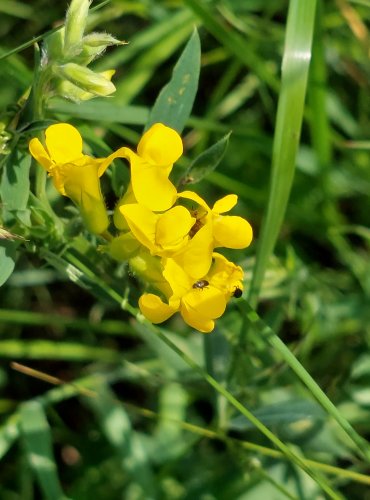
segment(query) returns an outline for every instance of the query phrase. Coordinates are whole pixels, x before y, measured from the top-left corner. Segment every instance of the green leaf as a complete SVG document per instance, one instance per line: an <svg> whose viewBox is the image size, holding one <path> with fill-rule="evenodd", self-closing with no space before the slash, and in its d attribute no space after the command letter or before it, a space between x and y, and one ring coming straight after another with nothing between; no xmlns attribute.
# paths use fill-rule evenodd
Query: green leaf
<svg viewBox="0 0 370 500"><path fill-rule="evenodd" d="M200 69L200 42L197 30L195 29L191 37L174 68L171 79L167 85L162 89L152 109L146 129L155 123L160 122L169 126L181 133L191 112L195 97L197 92Z"/></svg>
<svg viewBox="0 0 370 500"><path fill-rule="evenodd" d="M202 153L192 162L187 171L180 181L179 185L194 184L200 181L210 173L215 170L218 165L221 161L227 149L231 132L230 132Z"/></svg>
<svg viewBox="0 0 370 500"><path fill-rule="evenodd" d="M36 476L45 499L49 500L61 500L66 498L63 493L57 473L57 469L53 454L51 432L42 405L36 401L31 401L21 405L21 429L27 452L29 464Z"/></svg>
<svg viewBox="0 0 370 500"><path fill-rule="evenodd" d="M5 224L14 222L14 217L18 211L22 211L26 209L29 196L30 186L29 173L31 162L31 156L27 153L20 152L19 150L15 149L8 157L5 166L1 181L0 191L1 199L3 206L3 215Z"/></svg>
<svg viewBox="0 0 370 500"><path fill-rule="evenodd" d="M18 244L17 242L3 239L5 240L0 240L0 286L2 286L11 275L15 267L16 251Z"/></svg>

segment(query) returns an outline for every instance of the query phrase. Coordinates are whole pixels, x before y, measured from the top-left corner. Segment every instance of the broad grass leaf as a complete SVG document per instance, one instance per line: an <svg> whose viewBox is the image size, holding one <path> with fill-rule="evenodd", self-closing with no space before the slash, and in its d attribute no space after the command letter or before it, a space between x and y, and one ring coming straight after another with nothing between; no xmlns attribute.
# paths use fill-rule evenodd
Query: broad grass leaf
<svg viewBox="0 0 370 500"><path fill-rule="evenodd" d="M194 184L198 182L215 170L223 158L229 143L230 132L217 142L204 151L196 158L194 160L189 167L186 173L181 179L179 184L181 185Z"/></svg>
<svg viewBox="0 0 370 500"><path fill-rule="evenodd" d="M197 91L200 69L200 42L197 30L195 29L192 35L173 70L172 77L168 84L162 89L152 109L146 129L155 123L160 122L175 129L181 133L190 115Z"/></svg>

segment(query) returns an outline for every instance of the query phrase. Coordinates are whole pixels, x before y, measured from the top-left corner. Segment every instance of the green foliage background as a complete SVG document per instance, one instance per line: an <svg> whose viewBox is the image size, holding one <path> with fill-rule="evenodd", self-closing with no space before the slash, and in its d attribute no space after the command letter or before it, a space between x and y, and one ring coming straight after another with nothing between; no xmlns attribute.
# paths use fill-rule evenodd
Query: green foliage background
<svg viewBox="0 0 370 500"><path fill-rule="evenodd" d="M202 52L198 94L183 133L185 153L174 174L181 178L198 155L232 131L224 158L194 189L212 202L230 191L239 195L238 213L253 223L255 243L236 257L246 272L246 299L232 302L213 333L206 336L190 330L176 317L157 331L134 317L140 285L127 268L96 252L93 237L83 233L76 210L50 186L47 197L64 224L49 218L28 192L34 181L34 168L23 154L29 138L47 123L32 124L21 134L15 150L11 135L1 129L2 165L1 179L2 226L25 236L26 240L0 240L0 276L5 283L0 290L0 357L1 361L0 496L6 500L48 498L203 499L324 498L324 490L330 498L368 498L370 414L370 318L369 201L370 179L369 96L370 4L365 0L318 2L314 23L310 24L313 1L296 0L142 1L112 0L89 15L89 29L105 30L130 44L110 50L93 66L100 70L116 68L116 95L78 105L57 99L51 100L47 118L73 122L97 157L125 144L135 145L148 121L161 115L150 111L196 25L200 36ZM0 60L2 123L9 123L17 110L15 104L32 82L34 55L30 41L63 20L67 2L3 0L0 5L1 56L16 51ZM127 179L118 161L104 187L110 209ZM20 371L10 362L18 362L66 382L58 387ZM304 49L313 34L312 61ZM302 130L296 158L294 157L302 117ZM3 174L9 164L23 168ZM305 98L304 110L299 108L300 95ZM259 319L248 304L258 307ZM31 203L33 224L28 223ZM287 70L281 73L283 55ZM307 91L304 80L308 69Z"/></svg>

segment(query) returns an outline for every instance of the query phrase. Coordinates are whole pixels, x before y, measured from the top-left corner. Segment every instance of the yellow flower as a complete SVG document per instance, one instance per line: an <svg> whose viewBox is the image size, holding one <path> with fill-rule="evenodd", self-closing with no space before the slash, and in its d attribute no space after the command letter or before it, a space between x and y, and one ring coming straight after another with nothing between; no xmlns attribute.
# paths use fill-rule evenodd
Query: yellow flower
<svg viewBox="0 0 370 500"><path fill-rule="evenodd" d="M168 297L168 303L162 301L159 296L152 294L143 294L139 300L139 307L144 316L153 323L160 323L166 320L178 311L188 325L204 333L210 332L215 328L214 320L218 318L224 313L227 302L233 294L236 288L242 289L242 281L243 273L242 269L226 259L222 255L214 253L214 264L207 276L195 280L187 274L181 266L172 258L165 259L163 275L171 287L172 295Z"/></svg>
<svg viewBox="0 0 370 500"><path fill-rule="evenodd" d="M237 195L233 194L228 195L215 202L212 210L201 197L192 191L185 191L178 194L178 197L195 201L200 208L192 211L196 218L195 231L199 230L205 225L211 223L212 225L213 244L215 248L220 247L235 249L242 249L248 247L252 241L253 235L252 228L248 221L238 216L224 216L223 214L230 211L237 203L238 199Z"/></svg>
<svg viewBox="0 0 370 500"><path fill-rule="evenodd" d="M165 256L171 256L185 246L189 240L189 232L195 221L186 208L181 206L174 207L163 213L159 214L154 213L143 205L137 204L127 204L120 207L120 211L125 218L132 233L138 241L148 249L152 255Z"/></svg>
<svg viewBox="0 0 370 500"><path fill-rule="evenodd" d="M107 229L109 222L103 197L101 191L99 179L116 156L116 152L104 159L95 159L82 153L82 139L77 129L65 122L49 126L45 132L45 148L37 138L30 139L29 147L30 153L47 171L52 178L56 188L62 195L67 196L73 200L79 208L87 228L93 233L100 234Z"/></svg>
<svg viewBox="0 0 370 500"><path fill-rule="evenodd" d="M122 157L126 158L130 162L131 170L131 184L128 189L132 191L137 203L144 206L152 211L159 212L167 210L172 207L176 200L177 192L175 187L168 178L174 164L182 154L183 150L182 140L178 133L174 130L160 123L156 123L143 135L138 145L137 153L125 147L116 152ZM117 204L114 218L116 226L120 227L122 216L120 212L120 207L127 203L125 195Z"/></svg>
<svg viewBox="0 0 370 500"><path fill-rule="evenodd" d="M228 216L220 215L232 209L237 204L237 196L234 194L228 195L217 201L211 209L201 197L192 191L185 191L178 194L178 197L194 201L198 205L196 209L191 210L192 215L197 218L189 233L191 238L188 244L179 252L173 256L179 265L183 267L187 274L193 277L206 275L211 265L213 249L217 247L223 247L235 249L239 249L246 248L251 243L253 235L252 229L248 221L238 216Z"/></svg>

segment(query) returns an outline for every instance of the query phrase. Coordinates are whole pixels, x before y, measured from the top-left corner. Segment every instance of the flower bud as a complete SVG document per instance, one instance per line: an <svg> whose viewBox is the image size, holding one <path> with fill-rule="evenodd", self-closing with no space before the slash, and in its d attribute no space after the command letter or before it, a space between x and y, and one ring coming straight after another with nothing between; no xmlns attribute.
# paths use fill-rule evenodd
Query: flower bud
<svg viewBox="0 0 370 500"><path fill-rule="evenodd" d="M61 80L57 87L58 94L65 98L77 103L84 101L89 100L97 96L96 94L86 91L75 85L69 81L65 80ZM116 70L107 70L99 74L110 80L114 74Z"/></svg>
<svg viewBox="0 0 370 500"><path fill-rule="evenodd" d="M82 48L80 53L74 58L74 62L84 65L87 65L102 54L108 46L126 44L126 42L121 42L109 34L105 33L91 33L83 38L81 46Z"/></svg>
<svg viewBox="0 0 370 500"><path fill-rule="evenodd" d="M65 27L64 50L64 54L66 57L75 55L77 48L80 47L86 25L87 17L90 4L90 0L72 0L72 1L66 15Z"/></svg>
<svg viewBox="0 0 370 500"><path fill-rule="evenodd" d="M86 91L96 96L106 96L111 94L115 91L115 87L108 77L104 76L104 74L97 73L85 67L72 63L68 63L64 65L55 66L54 70L57 76L70 82L81 89ZM110 76L113 76L110 71Z"/></svg>

